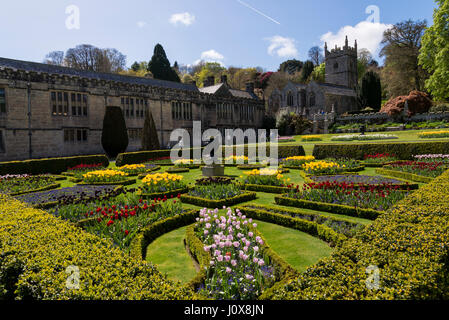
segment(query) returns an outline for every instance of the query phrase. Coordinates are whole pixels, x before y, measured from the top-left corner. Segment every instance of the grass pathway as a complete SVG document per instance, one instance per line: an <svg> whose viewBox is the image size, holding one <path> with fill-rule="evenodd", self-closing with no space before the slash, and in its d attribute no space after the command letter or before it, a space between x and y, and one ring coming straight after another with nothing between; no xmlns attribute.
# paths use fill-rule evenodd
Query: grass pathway
<svg viewBox="0 0 449 320"><path fill-rule="evenodd" d="M189 282L196 274L194 263L184 246L183 240L185 236L186 227L184 227L168 233L160 237L148 246L146 260L151 262L157 266L158 270L165 274L167 274L170 279L184 283Z"/></svg>
<svg viewBox="0 0 449 320"><path fill-rule="evenodd" d="M258 225L257 229L261 232L267 241L268 245L280 256L293 267L297 270L301 272L305 271L307 268L317 263L321 259L330 256L332 252L332 248L329 247L327 243L305 233L292 229L260 221L255 221Z"/></svg>

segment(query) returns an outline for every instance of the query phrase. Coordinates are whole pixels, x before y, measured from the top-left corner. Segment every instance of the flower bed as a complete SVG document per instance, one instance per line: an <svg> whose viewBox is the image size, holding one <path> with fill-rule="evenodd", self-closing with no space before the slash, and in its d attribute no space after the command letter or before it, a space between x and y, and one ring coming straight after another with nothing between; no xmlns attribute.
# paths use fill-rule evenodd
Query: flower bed
<svg viewBox="0 0 449 320"><path fill-rule="evenodd" d="M127 178L128 174L124 172L117 170L106 169L106 170L91 171L83 175L83 179L81 184L100 185L110 185L119 184L123 185L136 183L135 181Z"/></svg>
<svg viewBox="0 0 449 320"><path fill-rule="evenodd" d="M317 135L313 135L309 136L305 136L301 137L301 141L304 142L305 142L322 141L322 137Z"/></svg>
<svg viewBox="0 0 449 320"><path fill-rule="evenodd" d="M125 191L123 187L105 186L90 186L87 185L83 186L78 186L59 189L16 196L15 198L38 208L47 208L59 205L64 205L86 201L92 201L98 199L105 199L117 196Z"/></svg>
<svg viewBox="0 0 449 320"><path fill-rule="evenodd" d="M103 163L99 163L97 164L81 164L67 169L67 172L64 172L63 175L74 177L77 179L82 179L84 174L88 173L89 172L104 169L104 165Z"/></svg>
<svg viewBox="0 0 449 320"><path fill-rule="evenodd" d="M121 171L125 173L129 176L136 176L144 173L148 170L146 165L142 164L134 164L130 165L125 165L121 167L117 168Z"/></svg>
<svg viewBox="0 0 449 320"><path fill-rule="evenodd" d="M260 296L264 290L272 286L276 280L274 267L268 257L263 254L261 249L264 243L261 237L255 235L253 230L249 225L256 229L257 225L240 213L235 214L229 208L225 216L218 217L218 210L202 210L195 226L195 234L204 245L203 251L210 253L210 260L204 281L204 287L199 290L201 294L211 298L229 300L253 300Z"/></svg>
<svg viewBox="0 0 449 320"><path fill-rule="evenodd" d="M175 191L176 190L184 189L187 187L183 181L183 176L175 174L165 173L155 173L148 175L142 179L142 185L139 189L141 193L145 195L154 194L162 194Z"/></svg>
<svg viewBox="0 0 449 320"><path fill-rule="evenodd" d="M294 157L289 157L281 160L281 163L283 167L293 169L301 169L303 164L314 161L316 157L310 156L292 156Z"/></svg>
<svg viewBox="0 0 449 320"><path fill-rule="evenodd" d="M443 162L435 161L430 162L414 161L400 161L391 163L383 167L385 168L383 169L400 171L422 176L434 178L441 175L446 170L446 166Z"/></svg>
<svg viewBox="0 0 449 320"><path fill-rule="evenodd" d="M374 154L369 154L364 156L363 166L364 165L370 167L382 167L382 166L391 162L398 161L397 157L388 153L378 153Z"/></svg>
<svg viewBox="0 0 449 320"><path fill-rule="evenodd" d="M291 179L283 180L283 175L279 173L279 170L275 169L265 168L267 169L255 169L251 171L243 172L246 176L243 180L244 184L258 185L279 186L283 185Z"/></svg>
<svg viewBox="0 0 449 320"><path fill-rule="evenodd" d="M8 194L13 196L30 193L59 188L60 184L55 183L56 179L54 177L47 175L32 176L28 175L6 175L4 176L0 176L0 193Z"/></svg>
<svg viewBox="0 0 449 320"><path fill-rule="evenodd" d="M329 158L324 160L309 162L302 165L302 169L306 175L331 175L340 174L346 172L356 172L364 170L364 166L359 163L361 162L351 159L337 159Z"/></svg>
<svg viewBox="0 0 449 320"><path fill-rule="evenodd" d="M248 163L249 159L247 156L240 156L232 155L234 156L230 156L223 159L225 165L232 166Z"/></svg>
<svg viewBox="0 0 449 320"><path fill-rule="evenodd" d="M189 197L190 196L207 199L212 200L219 200L223 199L232 198L242 194L243 193L239 186L232 184L223 184L213 183L215 184L201 185L197 185L188 192Z"/></svg>
<svg viewBox="0 0 449 320"><path fill-rule="evenodd" d="M129 257L117 248L112 247L109 241L105 241L43 211L31 208L14 199L0 195L0 227L0 242L2 246L1 266L2 270L0 300L156 300L193 299L194 295L192 291L170 281L153 266ZM79 290L67 290L68 266L76 266L80 269Z"/></svg>
<svg viewBox="0 0 449 320"><path fill-rule="evenodd" d="M204 186L202 185L221 184L230 184L233 182L233 178L225 177L209 177L205 178L197 179L195 183L197 185Z"/></svg>
<svg viewBox="0 0 449 320"><path fill-rule="evenodd" d="M417 161L421 161L425 162L428 161L435 162L433 161L442 162L448 165L449 161L449 154L425 154L423 155L415 155L414 158Z"/></svg>
<svg viewBox="0 0 449 320"><path fill-rule="evenodd" d="M448 138L449 136L449 131L447 130L443 131L426 132L418 133L418 137L423 139L427 139L444 138Z"/></svg>
<svg viewBox="0 0 449 320"><path fill-rule="evenodd" d="M247 190L251 191L269 193L282 194L288 192L292 185L288 186L275 186L265 185L243 184L244 189Z"/></svg>
<svg viewBox="0 0 449 320"><path fill-rule="evenodd" d="M382 212L387 210L397 202L401 200L408 195L409 189L406 193L399 189L399 186L395 186L388 184L384 184L380 186L372 185L368 187L362 186L357 188L351 184L325 181L327 182L306 184L300 189L298 185L296 189L291 189L288 193L282 196L285 198L316 203L323 203L333 205L340 205L353 208L357 211L359 209L365 210L367 209Z"/></svg>
<svg viewBox="0 0 449 320"><path fill-rule="evenodd" d="M378 140L384 140L399 139L399 137L394 135L378 134L374 134L370 135L349 135L335 136L331 138L331 141L359 141Z"/></svg>
<svg viewBox="0 0 449 320"><path fill-rule="evenodd" d="M88 211L84 214L86 219L77 223L81 226L87 231L105 238L112 239L114 244L122 249L127 249L133 239L143 226L147 227L154 223L180 214L184 212L181 203L175 200L171 201L167 201L167 197L160 200L156 199L151 202L147 202L140 199L138 203L133 205L129 205L122 202L118 202L109 206L98 207L94 210Z"/></svg>
<svg viewBox="0 0 449 320"><path fill-rule="evenodd" d="M411 184L406 181L397 179L389 178L381 176L356 175L352 174L346 174L344 175L320 176L312 176L306 177L306 182L311 183L324 183L328 182L333 183L337 183L337 187L341 184L351 185L354 188L359 188L363 187L368 188L371 186L381 187L386 185L391 186L398 187L398 189L417 189L419 184Z"/></svg>

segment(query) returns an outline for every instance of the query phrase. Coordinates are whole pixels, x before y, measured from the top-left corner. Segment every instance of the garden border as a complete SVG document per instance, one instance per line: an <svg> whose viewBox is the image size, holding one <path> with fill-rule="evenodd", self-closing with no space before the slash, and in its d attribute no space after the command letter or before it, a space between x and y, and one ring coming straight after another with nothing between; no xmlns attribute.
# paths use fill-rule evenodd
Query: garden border
<svg viewBox="0 0 449 320"><path fill-rule="evenodd" d="M375 220L378 216L384 214L384 211L379 211L371 209L354 208L354 207L344 205L334 204L319 202L297 199L289 198L282 195L275 197L276 204L285 206L301 208L313 210L318 211L323 211L331 213L344 215L357 217L371 220Z"/></svg>
<svg viewBox="0 0 449 320"><path fill-rule="evenodd" d="M121 181L113 182L104 182L90 183L80 182L76 182L76 184L81 185L92 185L99 186L104 185L106 186L111 185L126 186L134 184L137 182L137 179L130 179Z"/></svg>
<svg viewBox="0 0 449 320"><path fill-rule="evenodd" d="M59 188L62 185L59 183L56 183L40 188L26 191L14 193L9 193L8 195L13 197L16 196L22 195L39 192L51 190Z"/></svg>
<svg viewBox="0 0 449 320"><path fill-rule="evenodd" d="M188 187L184 187L186 188L177 189L169 191L164 192L154 193L148 194L144 193L140 190L137 191L136 194L144 199L149 199L153 200L153 199L162 197L167 196L167 197L176 196L179 194L183 194L188 192L191 189Z"/></svg>
<svg viewBox="0 0 449 320"><path fill-rule="evenodd" d="M394 170L382 168L379 168L374 171L378 174L392 177L396 178L399 178L411 181L422 183L428 183L432 182L435 178L429 177L424 176L410 173L397 170Z"/></svg>
<svg viewBox="0 0 449 320"><path fill-rule="evenodd" d="M183 194L180 199L182 203L192 204L200 207L215 208L220 208L226 205L226 207L253 200L257 198L256 192L246 192L235 197L219 200L212 200Z"/></svg>

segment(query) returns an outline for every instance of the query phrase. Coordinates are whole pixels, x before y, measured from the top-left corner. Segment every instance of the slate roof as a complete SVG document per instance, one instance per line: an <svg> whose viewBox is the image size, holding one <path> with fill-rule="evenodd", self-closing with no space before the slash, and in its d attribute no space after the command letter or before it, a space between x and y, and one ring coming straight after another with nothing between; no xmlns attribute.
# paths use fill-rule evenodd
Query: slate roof
<svg viewBox="0 0 449 320"><path fill-rule="evenodd" d="M95 71L88 71L71 68L32 62L9 59L0 57L0 67L10 68L19 70L39 72L51 74L55 74L71 76L76 76L93 79L108 81L113 81L131 84L170 88L172 89L194 91L197 92L198 88L192 84L186 84L162 80L147 78L122 75L118 74L94 72Z"/></svg>
<svg viewBox="0 0 449 320"><path fill-rule="evenodd" d="M256 100L260 99L254 94L250 94L250 93L246 91L229 88L229 86L226 86L228 91L236 98L256 99ZM214 94L220 90L220 88L226 85L222 83L212 86L204 87L199 89L200 92L210 94Z"/></svg>

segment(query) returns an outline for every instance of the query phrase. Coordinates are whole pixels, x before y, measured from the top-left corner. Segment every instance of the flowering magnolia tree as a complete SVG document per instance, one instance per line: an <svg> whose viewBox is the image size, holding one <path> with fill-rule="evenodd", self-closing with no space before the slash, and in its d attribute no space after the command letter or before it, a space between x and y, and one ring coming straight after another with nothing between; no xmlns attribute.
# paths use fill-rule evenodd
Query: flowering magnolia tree
<svg viewBox="0 0 449 320"><path fill-rule="evenodd" d="M203 290L206 295L217 299L234 300L241 300L256 299L262 292L266 288L274 284L274 270L267 258L261 253L261 247L264 243L262 239L254 233L257 224L236 209L236 214L229 208L224 216L219 215L218 209L212 210L202 209L195 225L196 236L204 243L204 250L212 255Z"/></svg>

